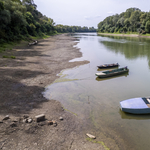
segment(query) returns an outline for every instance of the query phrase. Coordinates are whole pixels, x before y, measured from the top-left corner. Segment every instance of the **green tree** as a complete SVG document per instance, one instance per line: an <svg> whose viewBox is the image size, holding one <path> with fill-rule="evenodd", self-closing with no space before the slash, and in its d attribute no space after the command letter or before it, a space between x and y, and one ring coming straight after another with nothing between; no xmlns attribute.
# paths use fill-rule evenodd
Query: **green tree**
<svg viewBox="0 0 150 150"><path fill-rule="evenodd" d="M25 7L26 5L27 11L28 11L32 13L33 13L34 9L35 11L37 6L34 2L34 0L22 0L22 3Z"/></svg>
<svg viewBox="0 0 150 150"><path fill-rule="evenodd" d="M146 24L145 29L147 33L150 33L150 21L147 21Z"/></svg>
<svg viewBox="0 0 150 150"><path fill-rule="evenodd" d="M37 35L37 34L41 35L43 31L43 33L52 33L56 30L54 26L55 25L54 20L45 16L36 9L37 6L36 5L33 0L0 0L0 42L4 41L9 41L21 39L24 37L22 36Z"/></svg>
<svg viewBox="0 0 150 150"><path fill-rule="evenodd" d="M126 20L125 18L124 25L124 26L128 28L130 25L130 21L128 17Z"/></svg>

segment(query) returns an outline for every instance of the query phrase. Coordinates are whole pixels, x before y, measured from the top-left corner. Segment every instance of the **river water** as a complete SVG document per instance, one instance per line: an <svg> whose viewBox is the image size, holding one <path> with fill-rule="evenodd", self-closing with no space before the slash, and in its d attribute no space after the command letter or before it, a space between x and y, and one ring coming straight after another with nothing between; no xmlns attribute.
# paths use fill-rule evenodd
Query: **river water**
<svg viewBox="0 0 150 150"><path fill-rule="evenodd" d="M123 100L131 98L138 97L150 96L150 39L146 38L117 37L113 37L99 36L95 33L90 33L82 34L80 33L72 35L79 39L79 43L75 46L83 53L83 57L74 59L69 61L78 61L87 60L91 63L85 65L79 66L68 70L64 70L59 74L60 78L50 85L45 88L44 96L48 99L55 99L60 101L65 108L82 119L87 119L94 126L96 131L103 128L107 130L108 128L113 132L109 135L114 134L118 135L132 149L141 150L148 150L150 146L149 138L150 136L150 115L135 115L127 114L121 111L119 106L119 102ZM127 66L129 69L129 73L114 77L102 79L96 77L95 73L102 71L97 68L97 66L102 64L109 63L114 63L119 62L121 68Z"/></svg>

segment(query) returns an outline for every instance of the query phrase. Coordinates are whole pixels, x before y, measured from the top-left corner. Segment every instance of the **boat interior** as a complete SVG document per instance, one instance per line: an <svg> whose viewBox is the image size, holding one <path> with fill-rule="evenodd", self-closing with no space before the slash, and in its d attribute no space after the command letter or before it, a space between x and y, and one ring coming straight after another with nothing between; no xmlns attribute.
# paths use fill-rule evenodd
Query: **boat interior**
<svg viewBox="0 0 150 150"><path fill-rule="evenodd" d="M108 70L110 71L106 71L102 72L107 74L116 72L125 71L127 69L123 68L118 68L120 69Z"/></svg>
<svg viewBox="0 0 150 150"><path fill-rule="evenodd" d="M143 100L150 109L150 98L142 98Z"/></svg>

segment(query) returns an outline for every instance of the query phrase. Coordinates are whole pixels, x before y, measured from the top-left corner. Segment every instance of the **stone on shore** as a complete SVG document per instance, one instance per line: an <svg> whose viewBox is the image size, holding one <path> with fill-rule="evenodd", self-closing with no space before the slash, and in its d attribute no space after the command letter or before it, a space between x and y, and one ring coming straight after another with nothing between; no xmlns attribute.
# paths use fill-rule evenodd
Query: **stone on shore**
<svg viewBox="0 0 150 150"><path fill-rule="evenodd" d="M13 121L10 125L10 127L17 127L17 124L14 122Z"/></svg>
<svg viewBox="0 0 150 150"><path fill-rule="evenodd" d="M52 120L54 128L55 127L57 126L57 122L53 120Z"/></svg>
<svg viewBox="0 0 150 150"><path fill-rule="evenodd" d="M31 123L33 121L30 117L27 121L29 123Z"/></svg>
<svg viewBox="0 0 150 150"><path fill-rule="evenodd" d="M48 120L47 125L53 125L53 121L49 121Z"/></svg>
<svg viewBox="0 0 150 150"><path fill-rule="evenodd" d="M3 119L3 120L7 120L10 119L9 116L10 115L6 115Z"/></svg>
<svg viewBox="0 0 150 150"><path fill-rule="evenodd" d="M27 123L27 119L23 119L23 123Z"/></svg>
<svg viewBox="0 0 150 150"><path fill-rule="evenodd" d="M26 119L30 116L27 115L24 115L23 118Z"/></svg>
<svg viewBox="0 0 150 150"><path fill-rule="evenodd" d="M60 117L59 120L63 120L63 117Z"/></svg>
<svg viewBox="0 0 150 150"><path fill-rule="evenodd" d="M36 122L44 121L45 119L45 115L44 114L40 114L42 115L35 116L36 120Z"/></svg>

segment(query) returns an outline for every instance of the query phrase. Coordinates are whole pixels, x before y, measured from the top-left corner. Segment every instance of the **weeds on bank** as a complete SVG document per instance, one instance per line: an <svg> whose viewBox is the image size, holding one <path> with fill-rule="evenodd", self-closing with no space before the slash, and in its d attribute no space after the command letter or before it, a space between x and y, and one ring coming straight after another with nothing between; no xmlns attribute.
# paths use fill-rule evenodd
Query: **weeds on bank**
<svg viewBox="0 0 150 150"><path fill-rule="evenodd" d="M90 138L86 138L86 140L88 140L90 142L100 144L106 149L104 150L109 150L111 149L107 147L104 143L105 142L99 141L95 141L95 140Z"/></svg>
<svg viewBox="0 0 150 150"><path fill-rule="evenodd" d="M78 116L76 113L72 112L69 110L63 107L64 110L67 111L76 116Z"/></svg>
<svg viewBox="0 0 150 150"><path fill-rule="evenodd" d="M14 56L5 56L4 54L3 58L7 58L16 59L16 57Z"/></svg>
<svg viewBox="0 0 150 150"><path fill-rule="evenodd" d="M150 34L146 33L147 34L140 34L136 32L132 32L120 33L116 32L112 33L107 33L109 32L104 33L98 32L98 34L108 34L117 35L115 34L119 35L123 35L121 34L128 35L132 35L132 34L148 37L146 36L150 36Z"/></svg>
<svg viewBox="0 0 150 150"><path fill-rule="evenodd" d="M6 43L0 43L0 53L1 53L7 50L11 50L15 47L13 46L17 46L21 44L22 46L22 41L27 42L28 42L28 39L38 40L39 39L45 39L53 35L57 35L59 33L52 33L54 34L51 33L49 34L43 34L36 36L30 36L27 38L23 38L23 39L19 41L15 41ZM14 60L14 57L13 58Z"/></svg>
<svg viewBox="0 0 150 150"><path fill-rule="evenodd" d="M143 34L142 36L150 36L150 34L144 34L146 35Z"/></svg>
<svg viewBox="0 0 150 150"><path fill-rule="evenodd" d="M12 49L14 46L14 44L12 43L5 44L7 43L3 44L0 44L0 52L1 52L5 51L9 49L9 50L13 50Z"/></svg>

